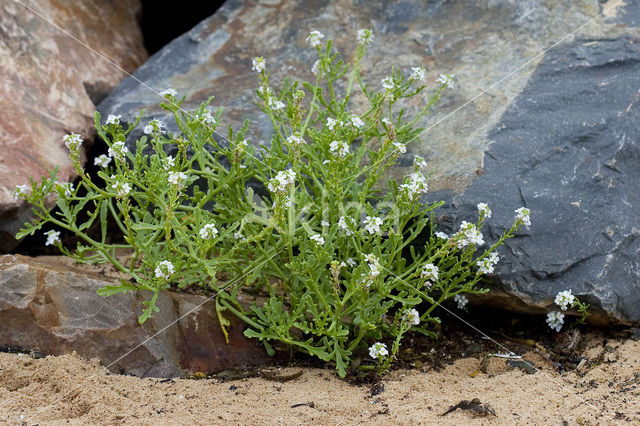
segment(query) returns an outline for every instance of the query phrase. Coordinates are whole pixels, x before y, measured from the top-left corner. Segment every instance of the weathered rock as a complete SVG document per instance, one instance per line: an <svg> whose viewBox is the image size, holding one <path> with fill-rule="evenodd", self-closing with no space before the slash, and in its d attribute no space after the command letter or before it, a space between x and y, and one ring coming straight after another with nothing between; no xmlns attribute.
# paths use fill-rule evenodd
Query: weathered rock
<svg viewBox="0 0 640 426"><path fill-rule="evenodd" d="M574 163L589 152L593 157L593 165L606 163L616 150L599 153L597 146L610 146L612 139L591 144L601 133L632 134L636 87L622 81L635 65L638 1L601 3L597 0L546 2L541 0L476 2L411 1L255 2L228 1L217 13L165 47L142 66L134 75L158 91L171 86L187 97L186 108L194 107L213 94L217 105L225 106L224 125L239 126L246 117L253 121L250 134L255 144L269 142L270 124L254 104L257 79L251 68L252 57L265 56L274 86L286 76L310 80L315 51L304 42L310 30L318 30L335 40L336 49L349 55L355 47L355 34L358 28L372 28L376 38L363 64L364 78L374 86L394 67L408 71L411 66L423 65L428 69L431 85L441 71L454 74L457 83L423 123L427 131L411 146L402 164L409 165L414 153L427 158L433 173L429 188L448 201L462 193L446 211L451 220L471 217L477 202L487 201L496 212L492 224L511 224L513 210L524 203L534 210L531 239L523 234L500 253L505 257L496 276L497 287L490 295L495 304L527 312L546 312L558 290L570 288L596 306L595 322L639 322L640 311L629 308L638 302L632 296L638 285L635 229L640 228L633 213L639 206L624 184L604 193L590 180L562 186L562 178L572 176ZM128 78L98 107L103 114L117 113L131 119L144 107L150 117L172 122L156 105L161 100L156 93ZM588 216L570 202L594 205L599 201L602 205L629 206ZM508 125L527 126L526 143L507 143L516 129ZM524 158L546 158L549 146L566 146L565 151L538 162ZM426 95L408 104L409 114L426 103ZM634 154L632 142L627 137L624 144L630 155L618 161L631 162ZM362 99L352 99L353 112L362 112ZM526 179L529 185L522 199L518 187ZM607 75L601 78L608 86L596 86L599 70ZM577 53L563 65L562 54L570 54L575 48ZM406 174L406 167L397 167L391 177ZM601 125L593 116L610 117ZM635 180L632 174L622 179L630 185ZM608 272L598 277L607 258ZM492 238L502 229L489 227ZM540 78L532 90L531 75ZM541 65L547 74L532 73ZM569 81L559 73L567 71L573 80ZM582 77L591 78L587 90ZM552 48L548 55L540 65L546 49ZM509 118L518 111L519 122ZM559 155L568 161L554 163ZM544 77L553 85L546 87Z"/></svg>
<svg viewBox="0 0 640 426"><path fill-rule="evenodd" d="M93 119L94 105L110 92L125 76L123 72L94 54L87 46L93 48L125 71L134 71L147 57L136 18L140 10L140 2L136 0L117 0L106 3L96 0L77 2L43 0L27 5L53 23L48 22L18 2L6 1L0 5L0 106L0 153L0 253L9 251L17 244L14 235L24 222L32 218L30 210L25 204L14 199L13 193L17 185L28 184L30 175L38 179L59 164L58 181L71 181L76 177L61 136L69 132L80 133L86 141L94 138ZM80 43L51 24L57 25L77 38Z"/></svg>
<svg viewBox="0 0 640 426"><path fill-rule="evenodd" d="M162 377L180 376L189 371L213 371L218 369L263 363L269 358L261 344L243 337L243 323L230 315L226 315L232 324L229 330L229 345L225 340L219 324L214 304L203 296L163 291L158 300L159 312L141 326L136 317L141 311L142 295L133 293L102 297L95 292L106 284L114 285L117 279L90 272L85 268L69 267L22 256L5 255L0 257L0 331L0 345L17 346L47 354L58 355L75 351L86 359L97 358L113 371L139 376Z"/></svg>

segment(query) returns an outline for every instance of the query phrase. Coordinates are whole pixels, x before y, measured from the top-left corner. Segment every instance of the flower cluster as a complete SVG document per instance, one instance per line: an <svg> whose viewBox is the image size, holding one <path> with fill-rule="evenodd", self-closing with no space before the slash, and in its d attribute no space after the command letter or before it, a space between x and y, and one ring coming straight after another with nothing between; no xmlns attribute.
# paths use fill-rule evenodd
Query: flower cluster
<svg viewBox="0 0 640 426"><path fill-rule="evenodd" d="M429 263L424 265L421 273L421 277L431 281L435 281L438 279L439 269L438 267L431 263Z"/></svg>
<svg viewBox="0 0 640 426"><path fill-rule="evenodd" d="M492 214L491 210L486 203L478 203L477 205L478 213L481 219L486 219L491 218Z"/></svg>
<svg viewBox="0 0 640 426"><path fill-rule="evenodd" d="M65 145L72 153L77 152L80 148L83 142L83 139L79 136L81 135L74 133L64 135L63 140L65 144Z"/></svg>
<svg viewBox="0 0 640 426"><path fill-rule="evenodd" d="M454 297L454 300L457 304L459 309L464 309L467 304L468 304L468 300L466 296L460 294L456 294Z"/></svg>
<svg viewBox="0 0 640 426"><path fill-rule="evenodd" d="M131 187L129 183L118 179L115 175L110 176L112 177L110 178L114 180L114 182L111 186L116 192L117 196L120 197L124 197L129 194L130 190L131 192Z"/></svg>
<svg viewBox="0 0 640 426"><path fill-rule="evenodd" d="M392 77L391 76L387 76L381 80L382 87L387 90L392 90L395 88L395 84Z"/></svg>
<svg viewBox="0 0 640 426"><path fill-rule="evenodd" d="M304 144L304 139L301 137L299 132L296 132L288 137L287 139L287 143L292 149L296 149Z"/></svg>
<svg viewBox="0 0 640 426"><path fill-rule="evenodd" d="M478 268L478 274L490 274L494 272L494 267L500 259L498 253L492 252L486 257L477 261L476 264Z"/></svg>
<svg viewBox="0 0 640 426"><path fill-rule="evenodd" d="M356 115L351 114L348 118L349 123L355 128L357 129L361 129L363 128L365 124L363 120L359 117Z"/></svg>
<svg viewBox="0 0 640 426"><path fill-rule="evenodd" d="M125 145L125 141L115 141L112 145L108 150L108 156L116 159L120 161L124 161L125 156L129 149Z"/></svg>
<svg viewBox="0 0 640 426"><path fill-rule="evenodd" d="M110 157L104 154L101 154L94 159L94 165L104 168L108 167L111 161Z"/></svg>
<svg viewBox="0 0 640 426"><path fill-rule="evenodd" d="M448 87L446 88L452 89L454 86L454 81L453 79L454 75L440 74L439 78L436 81L442 85Z"/></svg>
<svg viewBox="0 0 640 426"><path fill-rule="evenodd" d="M321 246L325 244L325 240L324 239L321 235L317 234L315 234L310 236L310 239L314 241L318 246Z"/></svg>
<svg viewBox="0 0 640 426"><path fill-rule="evenodd" d="M575 296L571 294L571 290L566 290L558 293L555 299L555 303L563 310L567 310L567 307L572 305L573 304L575 300Z"/></svg>
<svg viewBox="0 0 640 426"><path fill-rule="evenodd" d="M162 165L164 170L167 171L175 167L175 158L174 160L173 156L170 155L163 159L162 161Z"/></svg>
<svg viewBox="0 0 640 426"><path fill-rule="evenodd" d="M16 189L14 192L14 197L16 201L22 198L26 195L27 186L25 185L17 185Z"/></svg>
<svg viewBox="0 0 640 426"><path fill-rule="evenodd" d="M47 246L51 245L55 245L56 243L60 242L60 232L58 231L51 230L44 233L47 238L45 245Z"/></svg>
<svg viewBox="0 0 640 426"><path fill-rule="evenodd" d="M414 163L419 169L423 169L427 167L427 163L425 159L420 156L416 155L414 158Z"/></svg>
<svg viewBox="0 0 640 426"><path fill-rule="evenodd" d="M332 155L336 158L340 159L344 158L350 153L349 146L346 142L342 141L335 141L335 140L330 143L329 150Z"/></svg>
<svg viewBox="0 0 640 426"><path fill-rule="evenodd" d="M206 240L214 239L218 235L218 231L214 223L207 223L200 229L199 234L201 238L201 239Z"/></svg>
<svg viewBox="0 0 640 426"><path fill-rule="evenodd" d="M415 325L419 325L420 321L420 316L417 310L416 309L412 309L410 310L406 310L403 312L402 319L405 322L410 326Z"/></svg>
<svg viewBox="0 0 640 426"><path fill-rule="evenodd" d="M205 111L203 112L197 116L198 120L204 125L210 127L215 126L217 123L210 111Z"/></svg>
<svg viewBox="0 0 640 426"><path fill-rule="evenodd" d="M365 46L369 46L374 39L374 36L371 30L367 29L361 29L357 31L357 40L359 44Z"/></svg>
<svg viewBox="0 0 640 426"><path fill-rule="evenodd" d="M405 144L400 142L393 142L394 147L398 150L397 151L401 153L402 154L406 153L407 149Z"/></svg>
<svg viewBox="0 0 640 426"><path fill-rule="evenodd" d="M169 260L165 260L160 262L156 265L155 271L154 271L156 278L160 278L168 280L174 272L174 265Z"/></svg>
<svg viewBox="0 0 640 426"><path fill-rule="evenodd" d="M311 31L309 35L306 40L312 47L316 47L321 45L321 41L320 40L325 37L324 36L321 32L317 31Z"/></svg>
<svg viewBox="0 0 640 426"><path fill-rule="evenodd" d="M412 67L412 73L409 78L411 80L420 81L424 81L426 78L426 70L422 67Z"/></svg>
<svg viewBox="0 0 640 426"><path fill-rule="evenodd" d="M150 135L159 133L161 134L165 131L162 129L166 126L165 125L162 121L155 119L153 120L152 120L145 126L143 130L145 135Z"/></svg>
<svg viewBox="0 0 640 426"><path fill-rule="evenodd" d="M343 122L329 117L326 121L326 126L329 130L334 131L335 131L342 126L343 126Z"/></svg>
<svg viewBox="0 0 640 426"><path fill-rule="evenodd" d="M252 69L257 72L259 73L263 73L265 69L266 64L266 60L262 57L255 57L252 62Z"/></svg>
<svg viewBox="0 0 640 426"><path fill-rule="evenodd" d="M363 221L364 226L364 230L370 234L371 235L376 234L380 232L380 228L383 224L383 219L378 217L375 217L367 216Z"/></svg>
<svg viewBox="0 0 640 426"><path fill-rule="evenodd" d="M408 177L406 182L400 185L400 191L406 195L408 199L412 201L421 195L428 192L428 184L426 179L422 173L418 172L414 172Z"/></svg>
<svg viewBox="0 0 640 426"><path fill-rule="evenodd" d="M283 171L278 172L276 176L269 181L268 186L269 191L273 193L283 193L291 186L295 183L296 173L292 169L288 169Z"/></svg>
<svg viewBox="0 0 640 426"><path fill-rule="evenodd" d="M374 359L383 358L387 356L388 355L388 351L385 344L380 342L375 342L369 349L369 355Z"/></svg>
<svg viewBox="0 0 640 426"><path fill-rule="evenodd" d="M341 216L339 219L338 223L338 227L342 230L344 231L347 236L351 236L353 233L350 228L350 227L347 223L347 219L353 224L353 219L350 217Z"/></svg>
<svg viewBox="0 0 640 426"><path fill-rule="evenodd" d="M369 277L371 278L375 278L380 275L381 270L381 266L379 262L379 260L375 255L371 254L367 254L364 258L367 263L370 270L369 273Z"/></svg>
<svg viewBox="0 0 640 426"><path fill-rule="evenodd" d="M548 312L546 321L550 328L558 332L561 330L564 323L564 317L565 317L563 313L556 311Z"/></svg>
<svg viewBox="0 0 640 426"><path fill-rule="evenodd" d="M170 171L168 174L168 183L172 185L181 186L183 182L187 179L187 175L183 172L178 172Z"/></svg>
<svg viewBox="0 0 640 426"><path fill-rule="evenodd" d="M166 98L169 97L176 97L177 95L177 91L173 88L167 88L158 93L160 94L159 95Z"/></svg>
<svg viewBox="0 0 640 426"><path fill-rule="evenodd" d="M530 216L530 211L528 208L522 207L520 208L515 210L516 216L516 221L520 222L526 226L530 226L531 225Z"/></svg>
<svg viewBox="0 0 640 426"><path fill-rule="evenodd" d="M112 125L119 125L120 123L121 115L117 115L109 114L105 122L106 127L107 126Z"/></svg>
<svg viewBox="0 0 640 426"><path fill-rule="evenodd" d="M454 236L458 248L462 248L469 245L473 245L480 246L484 244L483 234L478 230L475 224L464 221L461 222L460 229Z"/></svg>
<svg viewBox="0 0 640 426"><path fill-rule="evenodd" d="M55 188L58 193L63 196L67 198L71 197L72 193L74 189L73 183L60 183L56 181L55 184Z"/></svg>

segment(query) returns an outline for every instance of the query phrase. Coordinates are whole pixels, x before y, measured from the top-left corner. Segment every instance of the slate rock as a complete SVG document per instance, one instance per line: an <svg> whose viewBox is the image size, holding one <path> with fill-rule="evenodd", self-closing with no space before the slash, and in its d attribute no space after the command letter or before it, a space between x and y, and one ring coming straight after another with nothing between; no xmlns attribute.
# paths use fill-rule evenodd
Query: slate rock
<svg viewBox="0 0 640 426"><path fill-rule="evenodd" d="M191 371L212 371L226 368L265 363L269 357L258 342L245 338L243 334L244 324L231 315L226 315L231 322L228 345L220 328L214 303L203 296L182 293L162 292L156 305L161 309L141 326L136 319L142 308L142 293L131 293L102 297L95 292L105 285L114 285L119 281L115 278L87 271L86 267L70 267L61 262L45 261L18 255L0 256L0 337L0 346L17 347L57 356L75 351L86 359L97 358L112 371L142 377L167 377L182 376Z"/></svg>
<svg viewBox="0 0 640 426"><path fill-rule="evenodd" d="M515 207L522 205L531 209L531 227L509 241L500 252L506 258L497 267L497 287L530 306L551 307L555 294L569 288L581 301L593 304L594 316L591 320L600 323L640 323L640 162L640 40L629 36L611 40L581 40L549 51L523 90L504 114L489 136L493 141L485 157L483 173L462 194L453 196L447 214L453 223L475 217L477 201L487 201L493 210L493 218L488 222L487 233L495 238L512 220Z"/></svg>
<svg viewBox="0 0 640 426"><path fill-rule="evenodd" d="M494 239L513 221L513 211L524 204L532 209L534 225L499 251L503 258L494 277L495 287L482 302L527 313L546 313L559 290L570 289L585 302L594 304L591 321L599 324L640 322L636 299L638 282L637 230L637 192L629 193L634 177L630 169L636 155L634 141L627 136L619 154L615 154L622 135L635 135L636 53L638 0L616 4L594 0L551 2L535 0L456 1L341 1L253 2L229 1L216 13L154 55L134 74L137 80L127 79L98 107L103 114L118 113L131 120L145 107L149 117L172 122L156 104L162 100L155 92L171 86L187 97L185 109L193 109L209 96L216 95L214 106L225 106L222 129L230 124L238 128L246 117L252 120L249 134L254 144L268 143L272 126L254 104L257 79L250 65L254 56L264 56L274 86L286 76L309 80L316 52L304 42L309 32L315 29L334 39L336 49L350 56L355 46L355 32L360 28L372 28L375 39L363 64L363 78L375 87L393 66L408 73L411 66L425 66L428 71L428 86L433 87L440 72L455 74L456 85L421 124L427 129L389 176L395 179L406 174L414 154L422 155L429 163L431 198L449 201L438 217L444 226L457 227L461 219L475 218L475 203L487 201L494 210L486 240ZM405 106L409 116L426 103L426 93ZM352 111L363 113L363 98L352 98ZM604 183L607 178L614 179L614 190ZM130 150L140 131L129 140ZM624 179L614 168L629 174ZM597 170L603 181L593 180ZM510 140L519 135L527 139Z"/></svg>
<svg viewBox="0 0 640 426"><path fill-rule="evenodd" d="M18 2L6 1L0 5L0 108L0 153L0 253L11 251L19 242L13 237L24 223L33 217L29 208L24 202L15 200L13 194L17 185L28 184L30 175L37 180L59 165L58 181L62 182L73 181L76 175L61 137L70 132L80 133L88 146L94 137L93 118L96 103L106 96L125 76L122 71L100 59L88 48L52 25L57 25L126 71L134 71L147 57L136 16L140 11L140 0L116 0L108 2L93 0L78 2L43 0L24 3L53 23L48 22Z"/></svg>

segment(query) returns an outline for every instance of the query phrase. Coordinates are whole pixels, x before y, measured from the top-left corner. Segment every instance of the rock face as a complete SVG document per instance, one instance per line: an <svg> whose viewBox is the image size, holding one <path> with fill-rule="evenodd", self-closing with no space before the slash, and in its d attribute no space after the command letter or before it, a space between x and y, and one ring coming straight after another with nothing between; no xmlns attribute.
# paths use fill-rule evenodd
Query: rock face
<svg viewBox="0 0 640 426"><path fill-rule="evenodd" d="M137 316L142 309L140 294L123 294L106 297L97 296L96 291L106 284L114 285L116 279L82 269L47 263L23 256L4 255L0 257L0 334L0 345L17 346L47 354L58 355L75 351L86 359L97 358L112 371L144 377L170 377L182 375L189 371L212 371L224 368L263 363L269 358L261 345L242 336L243 324L230 315L229 344L225 342L213 303L202 296L165 292L160 295L158 305L161 310L143 325L138 325Z"/></svg>
<svg viewBox="0 0 640 426"><path fill-rule="evenodd" d="M13 236L25 221L31 219L30 209L21 202L15 201L13 193L17 185L28 184L30 175L38 179L56 166L60 166L58 181L71 181L76 177L62 139L63 135L70 132L80 133L85 140L91 141L94 136L93 121L94 105L107 95L126 75L53 25L57 25L126 71L134 71L147 57L136 18L140 10L140 2L136 0L117 0L106 3L98 0L77 2L44 0L26 3L33 11L17 2L7 1L0 5L0 81L0 153L0 253L9 251L18 244Z"/></svg>
<svg viewBox="0 0 640 426"><path fill-rule="evenodd" d="M513 209L525 205L532 209L534 225L501 251L503 258L490 299L504 307L529 312L546 312L558 290L569 289L595 306L594 322L640 322L638 279L638 197L630 187L635 180L631 164L638 157L633 135L637 135L637 74L638 2L564 1L551 3L540 0L475 2L422 1L243 2L229 0L217 13L159 51L134 74L157 92L171 86L187 97L186 109L194 107L211 95L216 95L215 105L226 107L222 129L229 123L238 128L246 117L252 120L250 135L254 143L268 143L271 125L253 104L257 78L251 70L252 57L264 56L274 85L286 76L309 80L316 52L304 42L310 30L318 30L335 40L336 49L349 56L355 47L355 32L360 28L371 28L376 38L363 65L363 78L375 87L393 66L408 72L411 66L426 66L431 85L442 71L455 75L456 85L422 123L427 130L410 148L402 164L409 165L415 153L429 160L433 196L450 202L441 219L445 224L474 216L476 202L488 202L496 213L488 230L491 238L513 221ZM144 107L149 117L172 122L156 104L161 100L158 94L128 78L98 108L103 114L116 113L131 119ZM426 95L406 106L409 114L426 103ZM362 113L362 99L352 98L353 112ZM399 166L390 177L404 176L408 168Z"/></svg>

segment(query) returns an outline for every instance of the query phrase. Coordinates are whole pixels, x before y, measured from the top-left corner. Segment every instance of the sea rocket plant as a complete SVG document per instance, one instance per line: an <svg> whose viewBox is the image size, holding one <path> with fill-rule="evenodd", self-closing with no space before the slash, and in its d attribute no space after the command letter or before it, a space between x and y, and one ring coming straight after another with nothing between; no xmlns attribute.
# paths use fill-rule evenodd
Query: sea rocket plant
<svg viewBox="0 0 640 426"><path fill-rule="evenodd" d="M462 309L468 304L467 295L485 292L479 287L486 274L492 274L499 257L494 251L521 228L531 224L529 209L518 208L514 222L497 241L485 244L482 228L492 216L487 203L478 204L478 220L465 222L450 236L438 230L432 219L442 202L424 202L430 169L425 159L416 155L409 170L395 167L418 143L423 130L414 126L454 84L452 76L442 74L435 84L427 81L427 70L417 65L407 70L393 70L379 83L367 84L359 62L374 39L372 31L362 28L352 40L355 50L352 63L345 63L320 31L312 31L305 40L316 56L301 73L312 79L308 82L286 80L281 89L272 84L264 57L254 57L251 66L258 80L255 93L271 127L269 140L249 140L249 124L230 130L224 142L215 129L223 122L220 109L209 109L212 98L190 113L175 89L163 90L163 110L174 115L176 134L167 132L167 125L158 119L144 121L142 113L131 123L123 123L120 116L109 115L104 123L96 113L95 126L107 152L94 160L97 176L88 176L80 162L81 136L73 133L64 138L79 179L78 188L56 181L56 171L40 181L17 187L14 196L31 204L39 219L25 225L19 236L37 233L65 254L83 262L109 263L132 278L99 290L105 296L128 291L140 291L145 299L139 322L145 322L156 310L160 291L197 288L213 297L222 332L227 334L227 316L234 315L247 324L245 336L260 340L271 355L276 347L296 349L334 364L341 377L348 373L355 357L361 360L360 367L384 372L396 358L406 333L436 338L437 308L452 299ZM62 245L59 228L76 234L79 243L74 251ZM571 293L562 293L557 300L561 310L579 307ZM412 97L420 97L423 107L412 116L401 103ZM262 297L251 305L239 302L241 286ZM145 134L139 141L126 140L141 125ZM397 180L388 178L391 169L406 174ZM57 211L48 210L47 199L56 198ZM131 253L126 261L114 255L125 250ZM554 328L561 317L554 313Z"/></svg>

